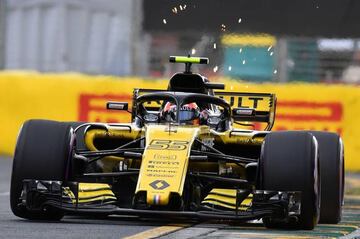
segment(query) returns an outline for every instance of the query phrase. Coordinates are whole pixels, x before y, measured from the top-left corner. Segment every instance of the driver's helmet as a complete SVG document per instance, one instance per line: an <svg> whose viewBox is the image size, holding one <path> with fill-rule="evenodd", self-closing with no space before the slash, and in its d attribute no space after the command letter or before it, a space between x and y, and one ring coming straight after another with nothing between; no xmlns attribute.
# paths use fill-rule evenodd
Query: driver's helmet
<svg viewBox="0 0 360 239"><path fill-rule="evenodd" d="M180 123L184 123L194 125L199 125L200 123L200 109L197 104L193 102L194 103L190 103L183 105L179 111L179 117ZM167 121L174 121L176 118L177 108L176 104L171 103L167 102L164 107L164 108L162 112L162 118L166 120Z"/></svg>

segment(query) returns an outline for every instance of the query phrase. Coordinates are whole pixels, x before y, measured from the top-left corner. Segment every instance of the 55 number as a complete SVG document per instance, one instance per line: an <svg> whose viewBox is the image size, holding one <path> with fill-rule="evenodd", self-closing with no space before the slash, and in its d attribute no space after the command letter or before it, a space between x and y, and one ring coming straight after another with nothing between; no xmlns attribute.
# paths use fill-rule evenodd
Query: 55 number
<svg viewBox="0 0 360 239"><path fill-rule="evenodd" d="M151 141L148 147L148 149L159 150L166 150L164 149L171 150L184 150L186 149L189 142L187 141L169 140L156 140L156 139Z"/></svg>

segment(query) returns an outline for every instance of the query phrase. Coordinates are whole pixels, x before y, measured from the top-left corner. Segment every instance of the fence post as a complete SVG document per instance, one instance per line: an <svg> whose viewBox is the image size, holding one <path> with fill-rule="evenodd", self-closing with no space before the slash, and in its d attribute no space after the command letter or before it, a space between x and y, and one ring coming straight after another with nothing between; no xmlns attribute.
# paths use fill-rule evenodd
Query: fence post
<svg viewBox="0 0 360 239"><path fill-rule="evenodd" d="M5 57L6 51L5 53L6 35L6 0L0 0L0 69L4 69L5 67Z"/></svg>
<svg viewBox="0 0 360 239"><path fill-rule="evenodd" d="M288 80L288 72L287 65L288 57L287 40L284 38L282 37L278 39L277 44L278 53L277 56L278 73L278 77L277 81L280 82L287 82Z"/></svg>

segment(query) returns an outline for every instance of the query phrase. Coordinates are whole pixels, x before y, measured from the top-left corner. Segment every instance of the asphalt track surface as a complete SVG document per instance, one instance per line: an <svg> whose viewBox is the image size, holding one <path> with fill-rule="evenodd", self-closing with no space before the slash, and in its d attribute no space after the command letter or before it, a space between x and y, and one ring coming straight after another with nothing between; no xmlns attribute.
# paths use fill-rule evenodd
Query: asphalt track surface
<svg viewBox="0 0 360 239"><path fill-rule="evenodd" d="M91 218L67 216L60 222L48 222L30 221L18 218L12 214L9 203L9 194L12 160L8 157L0 157L0 238L53 238L84 238L88 239L95 238L178 238L340 238L360 238L360 234L358 228L360 225L360 176L353 174L347 175L346 182L346 197L342 223L335 225L318 225L313 231L299 231L271 230L264 228L260 222L255 222L243 224L233 224L226 222L208 222L204 223L186 222L171 222L161 218L153 219L141 219L134 217L121 217L117 216L105 218Z"/></svg>

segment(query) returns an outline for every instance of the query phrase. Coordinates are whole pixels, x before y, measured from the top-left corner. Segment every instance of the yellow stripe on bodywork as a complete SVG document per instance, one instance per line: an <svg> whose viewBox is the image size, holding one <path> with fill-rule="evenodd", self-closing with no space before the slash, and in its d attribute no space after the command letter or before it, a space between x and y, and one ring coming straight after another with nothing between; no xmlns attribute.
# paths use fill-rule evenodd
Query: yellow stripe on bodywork
<svg viewBox="0 0 360 239"><path fill-rule="evenodd" d="M220 206L236 210L236 189L222 189L214 188L216 189L212 189L202 202L203 203L211 204ZM249 194L246 199L243 200L239 206L240 211L241 210L245 210L251 206L253 195Z"/></svg>
<svg viewBox="0 0 360 239"><path fill-rule="evenodd" d="M108 184L94 183L79 183L78 191L78 202L81 203L97 201L102 201L111 199L116 200L116 198L109 185Z"/></svg>
<svg viewBox="0 0 360 239"><path fill-rule="evenodd" d="M221 189L215 188L211 190L210 193L211 194L218 194L225 195L231 197L236 197L236 190L232 189Z"/></svg>
<svg viewBox="0 0 360 239"><path fill-rule="evenodd" d="M112 191L110 186L108 184L92 183L79 183L78 188L78 200L77 202L75 194L71 191L69 187L64 187L63 190L65 194L69 197L74 205L76 202L80 203L84 203L98 201L113 200L117 200L117 199Z"/></svg>
<svg viewBox="0 0 360 239"><path fill-rule="evenodd" d="M110 185L106 184L98 183L79 183L79 184L78 188L79 192L93 191L97 191L110 190L111 192L111 189Z"/></svg>
<svg viewBox="0 0 360 239"><path fill-rule="evenodd" d="M184 184L188 168L188 161L192 144L199 131L199 127L160 125L149 125L146 129L146 147L143 156L136 190L136 194L142 191L146 193L147 197L146 200L148 205L168 205L170 194L175 193L181 196L183 191Z"/></svg>
<svg viewBox="0 0 360 239"><path fill-rule="evenodd" d="M208 194L210 195L206 196L204 200L212 200L210 199L223 202L234 205L235 207L236 203L236 198L222 196L217 194Z"/></svg>

